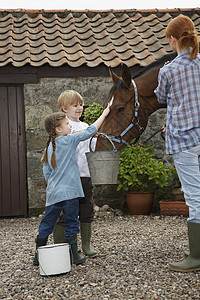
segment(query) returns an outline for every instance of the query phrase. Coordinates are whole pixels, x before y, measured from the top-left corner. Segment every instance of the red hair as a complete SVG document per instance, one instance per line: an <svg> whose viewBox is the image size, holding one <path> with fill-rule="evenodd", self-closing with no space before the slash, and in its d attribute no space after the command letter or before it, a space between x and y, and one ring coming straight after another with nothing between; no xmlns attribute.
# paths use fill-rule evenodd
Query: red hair
<svg viewBox="0 0 200 300"><path fill-rule="evenodd" d="M166 29L166 37L168 38L173 37L177 39L178 40L178 44L181 50L187 49L190 50L191 48L190 56L191 60L196 58L198 53L199 53L199 46L197 34L195 33L195 29L193 21L188 17L183 15L180 15L175 18L171 20Z"/></svg>

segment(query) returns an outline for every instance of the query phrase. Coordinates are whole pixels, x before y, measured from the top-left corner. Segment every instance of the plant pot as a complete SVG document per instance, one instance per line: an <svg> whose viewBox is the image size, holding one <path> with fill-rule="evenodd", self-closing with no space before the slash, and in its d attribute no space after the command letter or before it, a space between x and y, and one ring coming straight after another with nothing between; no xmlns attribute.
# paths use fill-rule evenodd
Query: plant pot
<svg viewBox="0 0 200 300"><path fill-rule="evenodd" d="M153 192L127 192L126 195L126 199L129 210L132 215L149 215L150 213L153 201Z"/></svg>
<svg viewBox="0 0 200 300"><path fill-rule="evenodd" d="M162 215L175 216L180 216L180 215L188 217L189 215L189 208L184 201L160 201L160 210Z"/></svg>

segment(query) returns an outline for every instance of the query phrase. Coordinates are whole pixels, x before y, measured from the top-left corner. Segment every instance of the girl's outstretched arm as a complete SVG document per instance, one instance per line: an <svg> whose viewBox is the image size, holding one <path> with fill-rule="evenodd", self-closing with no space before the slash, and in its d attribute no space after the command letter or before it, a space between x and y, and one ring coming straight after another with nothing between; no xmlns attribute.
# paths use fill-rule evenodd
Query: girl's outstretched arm
<svg viewBox="0 0 200 300"><path fill-rule="evenodd" d="M97 129L99 129L103 122L106 116L109 114L110 110L110 101L107 106L101 115L93 124Z"/></svg>

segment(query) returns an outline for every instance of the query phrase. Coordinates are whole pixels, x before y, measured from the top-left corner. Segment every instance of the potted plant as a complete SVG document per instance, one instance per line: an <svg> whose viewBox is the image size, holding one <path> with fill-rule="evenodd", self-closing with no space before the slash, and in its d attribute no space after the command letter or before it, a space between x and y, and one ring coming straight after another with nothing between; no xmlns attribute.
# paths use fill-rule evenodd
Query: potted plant
<svg viewBox="0 0 200 300"><path fill-rule="evenodd" d="M185 202L184 194L181 189L181 184L179 180L178 175L175 168L174 167L170 167L171 172L172 176L172 181L171 181L169 197L166 199L159 201L161 214L166 215L171 215L171 216L175 215L179 215L188 216L189 214L189 209Z"/></svg>
<svg viewBox="0 0 200 300"><path fill-rule="evenodd" d="M127 204L129 208L131 214L149 214L150 212L153 200L153 195L156 190L165 188L168 184L169 180L171 176L171 172L169 168L162 162L160 162L155 158L155 154L152 150L152 146L136 145L138 146L127 146L121 151L118 178L117 185L118 183L118 190L122 189L126 192L126 196ZM138 208L137 209L134 205L137 204ZM145 206L147 203L147 207Z"/></svg>

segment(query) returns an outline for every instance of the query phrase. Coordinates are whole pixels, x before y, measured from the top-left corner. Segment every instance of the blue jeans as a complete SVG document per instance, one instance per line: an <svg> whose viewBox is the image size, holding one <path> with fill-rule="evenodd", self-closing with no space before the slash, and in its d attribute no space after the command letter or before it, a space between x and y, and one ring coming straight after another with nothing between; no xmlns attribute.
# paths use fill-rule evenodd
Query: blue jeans
<svg viewBox="0 0 200 300"><path fill-rule="evenodd" d="M195 223L200 223L200 145L192 148L175 154L173 154L174 163L181 183L182 189L184 193L186 203L189 208L189 217L187 221Z"/></svg>
<svg viewBox="0 0 200 300"><path fill-rule="evenodd" d="M41 238L46 238L52 233L57 220L62 210L63 211L64 209L65 217L64 223L65 227L65 238L69 238L75 236L79 233L79 223L78 219L79 209L79 198L74 198L76 199L66 200L46 207L45 210L45 215L43 219L41 221L39 227L39 232L38 237Z"/></svg>

